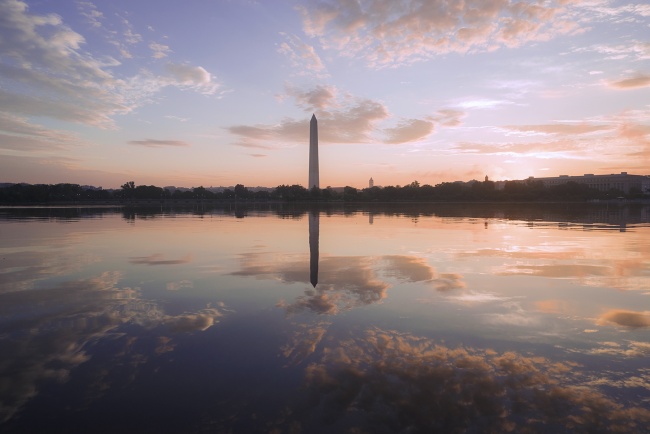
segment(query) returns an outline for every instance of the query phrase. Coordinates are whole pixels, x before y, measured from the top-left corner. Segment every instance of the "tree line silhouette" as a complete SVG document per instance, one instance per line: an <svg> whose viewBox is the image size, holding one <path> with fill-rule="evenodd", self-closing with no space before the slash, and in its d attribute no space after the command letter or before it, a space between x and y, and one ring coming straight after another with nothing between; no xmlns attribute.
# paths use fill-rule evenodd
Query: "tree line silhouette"
<svg viewBox="0 0 650 434"><path fill-rule="evenodd" d="M313 188L309 190L300 185L281 185L269 190L252 190L241 184L218 191L213 191L202 186L182 190L178 189L172 190L152 185L137 185L132 181L123 184L120 189L109 190L66 183L58 184L11 184L0 187L0 203L76 203L81 202L132 203L140 201L236 201L328 202L333 201L358 202L388 202L465 201L470 202L493 201L578 201L603 200L620 198L637 199L650 197L637 189L626 194L622 191L615 189L604 191L591 188L586 185L573 182L546 187L541 180L531 179L519 181L506 181L502 189L497 189L494 181L445 182L432 186L427 184L421 185L416 181L404 186L375 187L360 189L349 186L339 189L328 187L324 189Z"/></svg>

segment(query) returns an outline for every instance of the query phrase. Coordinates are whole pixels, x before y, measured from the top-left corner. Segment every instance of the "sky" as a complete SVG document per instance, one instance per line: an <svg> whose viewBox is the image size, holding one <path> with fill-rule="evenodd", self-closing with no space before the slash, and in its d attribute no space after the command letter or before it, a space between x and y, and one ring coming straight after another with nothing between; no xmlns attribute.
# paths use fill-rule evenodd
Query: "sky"
<svg viewBox="0 0 650 434"><path fill-rule="evenodd" d="M586 0L286 0L90 1L60 0L0 0L0 182L67 183L117 188L129 180L138 185L177 186L272 186L308 183L309 120L314 113L319 121L320 186L367 188L371 176L376 185L432 184L475 179L503 180L566 175L627 173L650 175L650 5L642 1Z"/></svg>

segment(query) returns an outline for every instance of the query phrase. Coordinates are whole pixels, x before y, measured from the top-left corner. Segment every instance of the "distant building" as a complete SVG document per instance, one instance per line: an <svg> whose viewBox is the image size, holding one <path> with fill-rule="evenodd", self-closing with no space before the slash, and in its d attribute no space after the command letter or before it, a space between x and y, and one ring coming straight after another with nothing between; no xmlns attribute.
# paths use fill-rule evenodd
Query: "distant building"
<svg viewBox="0 0 650 434"><path fill-rule="evenodd" d="M369 188L372 188L374 186L374 182L372 176L369 180Z"/></svg>
<svg viewBox="0 0 650 434"><path fill-rule="evenodd" d="M597 175L593 174L586 174L582 176L577 176L561 175L557 177L529 178L543 182L546 187L564 184L569 182L573 182L581 184L585 184L592 188L602 191L608 191L611 189L619 190L626 194L630 193L630 190L637 189L641 192L646 193L650 193L650 177L642 175L631 175L626 172L622 172L619 174Z"/></svg>

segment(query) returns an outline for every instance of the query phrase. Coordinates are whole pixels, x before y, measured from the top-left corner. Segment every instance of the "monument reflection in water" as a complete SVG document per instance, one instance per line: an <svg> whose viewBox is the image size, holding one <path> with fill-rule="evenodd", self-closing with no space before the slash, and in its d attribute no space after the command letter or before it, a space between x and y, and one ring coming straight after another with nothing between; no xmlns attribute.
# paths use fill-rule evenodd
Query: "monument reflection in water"
<svg viewBox="0 0 650 434"><path fill-rule="evenodd" d="M319 235L320 213L317 211L311 211L309 214L309 237L310 259L310 282L315 289L318 282L318 272L319 250Z"/></svg>
<svg viewBox="0 0 650 434"><path fill-rule="evenodd" d="M301 208L164 210L56 209L0 209L0 432L492 432L648 432L650 421L650 308L650 223L647 207L534 207L420 206L316 211Z"/></svg>

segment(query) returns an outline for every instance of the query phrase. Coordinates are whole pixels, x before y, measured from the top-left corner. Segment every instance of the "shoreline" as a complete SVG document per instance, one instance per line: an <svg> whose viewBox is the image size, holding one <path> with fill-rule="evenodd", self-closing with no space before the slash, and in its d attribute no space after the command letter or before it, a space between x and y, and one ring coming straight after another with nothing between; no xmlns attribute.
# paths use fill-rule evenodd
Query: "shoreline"
<svg viewBox="0 0 650 434"><path fill-rule="evenodd" d="M0 208L119 208L173 206L195 206L199 205L208 206L257 205L299 205L304 206L327 205L416 205L452 204L465 205L513 205L517 204L528 205L572 204L593 205L650 205L650 199L621 199L599 200L585 200L581 201L573 200L563 201L559 200L543 201L518 201L514 200L504 201L419 201L415 200L387 201L345 201L341 200L331 201L290 201L268 200L184 200L158 200L153 199L149 200L121 201L68 201L46 202L0 203Z"/></svg>

